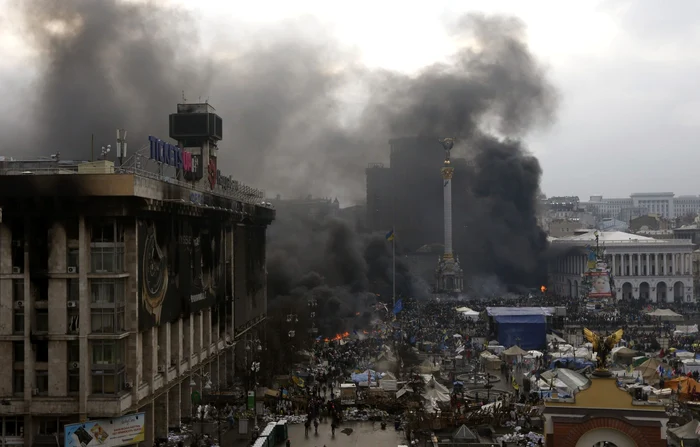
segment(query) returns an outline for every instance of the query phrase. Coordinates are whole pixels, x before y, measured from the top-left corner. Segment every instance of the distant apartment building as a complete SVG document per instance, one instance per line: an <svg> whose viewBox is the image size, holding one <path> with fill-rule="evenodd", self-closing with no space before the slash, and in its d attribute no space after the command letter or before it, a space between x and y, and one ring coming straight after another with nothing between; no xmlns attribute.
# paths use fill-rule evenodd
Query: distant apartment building
<svg viewBox="0 0 700 447"><path fill-rule="evenodd" d="M580 201L578 196L554 196L549 198L543 199L543 204L551 211L577 211L579 208L579 203Z"/></svg>
<svg viewBox="0 0 700 447"><path fill-rule="evenodd" d="M392 172L390 168L381 163L371 163L366 170L366 224L369 229L376 231L387 231L393 227L393 183Z"/></svg>
<svg viewBox="0 0 700 447"><path fill-rule="evenodd" d="M582 202L580 206L602 217L615 218L626 221L647 214L657 214L666 219L671 219L697 213L700 209L700 196L676 196L671 192L659 192L657 193L633 193L627 198L605 198L601 195L590 196L589 202Z"/></svg>

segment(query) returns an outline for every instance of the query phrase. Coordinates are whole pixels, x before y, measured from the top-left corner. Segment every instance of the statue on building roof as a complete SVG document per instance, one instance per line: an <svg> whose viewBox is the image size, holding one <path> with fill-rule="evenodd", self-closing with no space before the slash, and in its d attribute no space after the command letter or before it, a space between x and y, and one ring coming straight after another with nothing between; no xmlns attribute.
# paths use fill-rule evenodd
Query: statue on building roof
<svg viewBox="0 0 700 447"><path fill-rule="evenodd" d="M619 343L623 336L623 330L620 329L604 338L600 335L584 327L583 331L585 339L592 344L593 350L596 354L597 367L596 372L600 375L607 372L608 358L611 353L613 348Z"/></svg>

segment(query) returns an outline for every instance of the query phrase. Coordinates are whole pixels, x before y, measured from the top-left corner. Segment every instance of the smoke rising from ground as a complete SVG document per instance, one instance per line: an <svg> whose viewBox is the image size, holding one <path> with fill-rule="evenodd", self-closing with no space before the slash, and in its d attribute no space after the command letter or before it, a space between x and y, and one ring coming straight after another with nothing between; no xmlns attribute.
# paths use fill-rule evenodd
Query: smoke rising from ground
<svg viewBox="0 0 700 447"><path fill-rule="evenodd" d="M334 334L364 327L369 323L370 314L365 312L378 302L391 300L392 268L392 255L390 247L382 235L361 234L347 221L331 216L319 219L311 216L304 210L289 208L278 213L278 219L269 229L270 247L268 251L268 292L287 312L295 314L305 323L301 327L310 326L308 319L310 312L309 301L315 301L317 314L325 317L316 322L321 334ZM403 263L399 260L396 267L396 279L397 295L424 298L428 296L427 286L411 276Z"/></svg>
<svg viewBox="0 0 700 447"><path fill-rule="evenodd" d="M538 125L549 123L556 109L557 95L525 44L523 23L513 18L466 15L450 25L450 32L460 46L450 59L412 75L365 68L357 54L338 44L321 24L309 18L294 19L265 28L235 24L237 35L217 38L210 48L203 48L189 23L198 19L181 10L156 3L78 0L27 0L19 3L18 14L27 42L33 46L40 69L33 96L27 104L35 125L18 139L19 123L0 133L0 153L46 155L60 142L62 158L89 158L90 135L94 133L97 146L113 142L115 127L127 128L132 150L144 145L149 134L167 136L167 116L184 95L190 103L208 98L225 122L218 167L242 181L287 197L310 194L337 196L347 202L364 198L366 163L386 160L388 137L409 135L458 136L461 145L454 151L470 160L469 181L455 192L455 242L468 273L495 275L505 282L519 281L537 270L537 258L547 244L535 223L535 197L541 171L536 159L528 155L517 140ZM387 242L359 235L335 221L327 221L309 231L307 226L289 230L304 220L286 221L281 216L271 229L269 267L272 295L335 294L351 314L354 300L372 289L371 277L386 277ZM352 299L338 296L340 286Z"/></svg>

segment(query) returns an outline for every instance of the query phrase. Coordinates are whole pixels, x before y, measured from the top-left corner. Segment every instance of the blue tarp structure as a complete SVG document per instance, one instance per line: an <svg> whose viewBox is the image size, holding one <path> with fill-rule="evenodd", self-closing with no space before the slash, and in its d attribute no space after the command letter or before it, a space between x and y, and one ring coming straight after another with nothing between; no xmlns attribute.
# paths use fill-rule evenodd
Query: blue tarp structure
<svg viewBox="0 0 700 447"><path fill-rule="evenodd" d="M535 315L552 316L554 312L554 308L548 307L488 307L486 308L488 316L492 317L507 316L519 316L526 315L524 316Z"/></svg>
<svg viewBox="0 0 700 447"><path fill-rule="evenodd" d="M505 315L495 316L494 320L497 326L496 331L499 343L506 347L517 345L526 350L531 350L540 349L546 345L546 320L544 315L524 315Z"/></svg>
<svg viewBox="0 0 700 447"><path fill-rule="evenodd" d="M579 370L583 369L587 367L595 368L596 364L591 361L579 358L569 357L561 357L563 358L554 359L550 364L549 369L561 368L565 368L573 370Z"/></svg>
<svg viewBox="0 0 700 447"><path fill-rule="evenodd" d="M360 383L363 382L367 382L371 374L371 381L376 383L377 378L381 379L383 375L382 373L378 373L373 370L365 370L364 372L358 373L351 373L351 381Z"/></svg>

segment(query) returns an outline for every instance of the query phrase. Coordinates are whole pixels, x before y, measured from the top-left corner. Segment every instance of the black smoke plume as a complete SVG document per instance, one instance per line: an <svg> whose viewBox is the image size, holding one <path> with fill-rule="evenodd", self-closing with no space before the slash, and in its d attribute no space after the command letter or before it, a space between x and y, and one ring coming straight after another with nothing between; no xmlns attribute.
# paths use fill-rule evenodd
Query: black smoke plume
<svg viewBox="0 0 700 447"><path fill-rule="evenodd" d="M45 154L59 149L63 158L89 159L91 134L99 146L113 141L116 127L128 128L131 149L145 145L148 134L167 136L167 116L184 95L189 103L209 99L225 121L219 166L244 182L289 196L312 194L338 196L344 203L363 199L365 190L364 170L368 162L387 160L386 140L391 136L424 135L432 137L457 136L461 145L454 151L470 160L464 171L471 177L459 187L455 184L455 241L469 275L494 275L505 283L522 281L536 272L545 241L535 224L534 202L541 169L517 140L534 127L551 121L558 97L524 42L524 27L518 19L469 14L449 25L456 42L463 45L447 60L410 75L365 67L355 53L336 43L322 25L306 16L261 28L228 21L223 28L235 34L215 36L208 47L196 37L197 16L156 2L125 2L114 0L18 0L14 24L36 52L32 63L38 70L34 94L23 112L33 120L18 120L0 134L0 151L6 154ZM271 230L269 271L272 293L297 299L312 293L327 296L330 303L325 312L341 316L359 308L355 300L372 290L372 278L386 278L387 245L330 219L291 236L280 212L279 221ZM429 200L441 207L433 193L411 196L411 203ZM425 243L442 240L439 228ZM396 190L412 179L396 178ZM20 121L34 123L30 128L22 128ZM290 245L290 239L297 239L302 247ZM289 226L309 224L298 219ZM440 189L440 179L429 179ZM442 221L439 210L432 221Z"/></svg>
<svg viewBox="0 0 700 447"><path fill-rule="evenodd" d="M326 317L316 321L320 334L335 334L359 329L367 325L371 316L367 311L379 302L391 302L392 290L392 259L391 246L382 235L360 233L346 220L330 215L319 218L310 216L303 208L283 208L278 215L278 220L269 228L268 271L268 295L283 302L289 310L311 326L306 314L313 312ZM396 266L396 295L423 298L428 294L427 286L411 276L404 264L399 260ZM316 310L307 308L313 300Z"/></svg>

